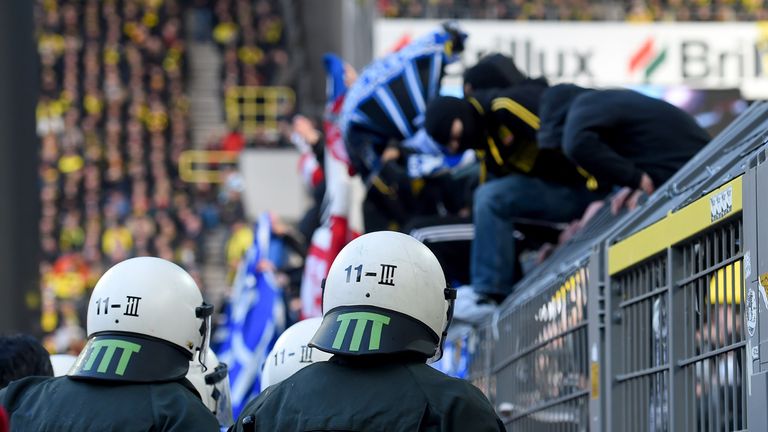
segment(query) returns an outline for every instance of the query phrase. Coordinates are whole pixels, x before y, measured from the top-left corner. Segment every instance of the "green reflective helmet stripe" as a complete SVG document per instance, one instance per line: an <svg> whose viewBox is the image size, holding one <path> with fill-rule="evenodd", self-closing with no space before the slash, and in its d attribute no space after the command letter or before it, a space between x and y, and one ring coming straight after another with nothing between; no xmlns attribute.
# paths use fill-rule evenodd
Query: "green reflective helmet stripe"
<svg viewBox="0 0 768 432"><path fill-rule="evenodd" d="M371 351L379 350L381 338L381 334L384 326L390 324L390 317L381 314L370 312L351 312L342 314L337 317L337 321L341 323L332 345L333 349L341 349L350 321L356 321L354 332L349 347L349 351L355 352L359 351L362 340L367 323L371 321L372 325L369 339L368 350Z"/></svg>
<svg viewBox="0 0 768 432"><path fill-rule="evenodd" d="M106 350L97 368L97 372L102 373L107 373L109 365L117 348L122 350L121 356L114 373L118 375L123 376L133 353L138 353L141 349L141 345L123 340L113 339L101 339L92 344L88 359L83 368L84 372L92 369L94 362L104 347Z"/></svg>
<svg viewBox="0 0 768 432"><path fill-rule="evenodd" d="M410 352L421 354L428 358L434 355L441 339L426 324L400 312L368 305L346 305L334 308L325 314L320 326L308 345L328 353L353 356L376 355Z"/></svg>
<svg viewBox="0 0 768 432"><path fill-rule="evenodd" d="M121 332L105 332L92 335L68 375L71 379L135 382L157 382L177 380L183 378L188 370L191 357L184 349L166 341L144 335L139 335Z"/></svg>

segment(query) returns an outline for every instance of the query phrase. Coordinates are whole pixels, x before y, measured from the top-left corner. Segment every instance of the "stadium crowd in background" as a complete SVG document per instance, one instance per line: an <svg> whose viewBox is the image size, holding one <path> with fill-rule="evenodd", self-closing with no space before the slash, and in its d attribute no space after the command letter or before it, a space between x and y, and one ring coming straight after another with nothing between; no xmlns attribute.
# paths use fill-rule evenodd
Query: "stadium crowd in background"
<svg viewBox="0 0 768 432"><path fill-rule="evenodd" d="M41 181L42 218L40 224L43 258L41 265L42 283L42 328L46 333L60 328L46 343L48 349L59 352L78 351L83 335L81 322L87 291L107 266L135 255L154 255L181 262L195 274L201 258L199 247L204 223L215 223L213 190L202 188L194 189L179 180L176 162L181 152L189 148L188 101L184 90L185 68L185 49L180 6L176 1L152 2L41 2L38 11L39 48L41 59L41 94L38 109L38 130L42 143L40 175Z"/></svg>
<svg viewBox="0 0 768 432"><path fill-rule="evenodd" d="M385 17L394 18L471 19L586 21L595 20L623 20L635 22L668 21L758 21L768 19L768 11L763 6L763 2L752 0L699 1L685 0L635 0L590 2L585 0L547 0L528 2L521 0L506 1L502 0L378 0L377 6L380 14Z"/></svg>
<svg viewBox="0 0 768 432"><path fill-rule="evenodd" d="M384 16L392 18L487 19L549 20L587 20L594 19L595 15L600 13L600 4L596 5L585 0L570 0L526 2L522 1L484 0L379 0L378 5L379 12Z"/></svg>
<svg viewBox="0 0 768 432"><path fill-rule="evenodd" d="M479 19L522 20L538 21L551 20L589 21L622 20L637 22L664 21L757 21L766 19L768 12L762 7L762 3L752 0L701 1L685 0L634 0L591 2L584 0L546 0L528 2L521 0L505 1L501 0L378 0L377 6L380 14L388 18Z"/></svg>
<svg viewBox="0 0 768 432"><path fill-rule="evenodd" d="M219 185L183 183L178 175L179 154L191 148L184 17L182 4L178 0L104 2L96 0L63 2L43 0L36 4L38 47L41 60L41 88L37 112L37 126L42 146L40 171L42 215L40 229L43 258L40 265L41 281L42 331L49 334L44 343L49 351L78 353L84 342L83 320L88 291L107 267L132 256L158 256L181 264L202 284L200 274L204 231L223 225L236 234L250 233L242 205L242 177L234 169L224 173L225 181ZM206 20L193 21L193 33L205 40L214 40L221 47L225 61L222 69L223 89L236 85L274 84L279 81L279 71L287 62L282 21L272 1L256 2L219 0L196 2ZM213 140L210 149L240 151L246 140L235 130ZM262 138L257 144L270 144Z"/></svg>

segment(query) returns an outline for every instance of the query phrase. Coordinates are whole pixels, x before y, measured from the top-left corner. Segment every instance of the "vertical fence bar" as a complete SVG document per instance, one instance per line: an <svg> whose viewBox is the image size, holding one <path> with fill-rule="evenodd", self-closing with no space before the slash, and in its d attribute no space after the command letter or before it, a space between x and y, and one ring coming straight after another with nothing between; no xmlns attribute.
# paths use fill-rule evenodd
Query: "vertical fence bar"
<svg viewBox="0 0 768 432"><path fill-rule="evenodd" d="M687 305L687 294L685 286L679 286L675 283L688 267L686 249L682 251L670 247L667 251L667 265L665 271L665 277L668 288L668 299L666 306L668 333L667 350L667 372L669 379L669 386L666 393L667 409L666 424L669 430L674 432L683 431L688 423L687 415L688 398L685 397L686 380L685 370L677 367L677 360L685 355L689 345L683 342L691 339L687 328L689 321L686 317L689 310L683 308ZM678 405L683 405L679 410Z"/></svg>

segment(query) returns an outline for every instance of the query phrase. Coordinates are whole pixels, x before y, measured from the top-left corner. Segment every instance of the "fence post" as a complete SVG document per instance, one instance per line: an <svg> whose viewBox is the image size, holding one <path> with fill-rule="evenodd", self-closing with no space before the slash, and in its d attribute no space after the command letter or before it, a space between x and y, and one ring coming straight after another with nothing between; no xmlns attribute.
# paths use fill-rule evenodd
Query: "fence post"
<svg viewBox="0 0 768 432"><path fill-rule="evenodd" d="M749 430L756 431L768 430L768 411L765 406L768 401L768 337L768 297L766 286L768 282L763 275L768 276L768 208L766 191L768 187L768 165L765 161L765 149L750 161L748 169L744 176L743 193L744 247L744 271L746 294L746 300L743 324L747 332L747 362L747 423Z"/></svg>
<svg viewBox="0 0 768 432"><path fill-rule="evenodd" d="M590 383L589 416L589 430L593 432L601 432L606 430L604 423L606 375L605 346L605 320L606 316L605 307L605 249L602 242L594 246L588 267L587 316L588 344L587 342Z"/></svg>
<svg viewBox="0 0 768 432"><path fill-rule="evenodd" d="M605 399L604 424L607 431L619 430L621 426L617 425L617 419L621 419L625 414L621 403L615 403L622 396L617 390L615 378L617 366L621 361L622 356L620 336L622 316L617 306L620 301L620 291L612 279L608 264L610 239L602 242L606 264L602 272L604 284L605 338L603 363L601 366L604 378L603 395Z"/></svg>
<svg viewBox="0 0 768 432"><path fill-rule="evenodd" d="M682 432L690 429L690 425L686 424L687 418L684 401L689 400L686 396L686 391L692 391L685 386L683 369L678 366L678 361L685 357L684 333L689 330L683 321L687 315L686 314L684 298L685 292L677 283L683 276L683 263L681 251L677 248L671 246L668 250L667 269L667 279L669 288L667 305L668 329L669 334L668 347L668 366L669 386L667 390L668 403L667 408L669 412L668 418L670 431L675 432Z"/></svg>

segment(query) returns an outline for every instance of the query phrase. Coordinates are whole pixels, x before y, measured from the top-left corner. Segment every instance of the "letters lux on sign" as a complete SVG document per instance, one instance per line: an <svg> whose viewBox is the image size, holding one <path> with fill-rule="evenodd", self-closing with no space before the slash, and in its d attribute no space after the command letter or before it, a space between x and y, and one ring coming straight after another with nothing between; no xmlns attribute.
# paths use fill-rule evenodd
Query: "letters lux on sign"
<svg viewBox="0 0 768 432"><path fill-rule="evenodd" d="M381 334L384 326L390 324L390 317L384 315L368 312L350 312L338 316L337 321L341 323L332 345L333 349L341 349L344 340L351 321L355 321L355 327L349 347L349 351L354 352L359 351L363 336L368 323L370 321L372 326L368 346L368 351L374 351L380 349Z"/></svg>
<svg viewBox="0 0 768 432"><path fill-rule="evenodd" d="M107 373L110 364L115 352L119 347L122 351L114 373L121 376L123 375L129 363L131 357L133 353L138 353L141 349L141 345L134 343L121 340L106 339L94 341L91 348L88 359L83 367L82 371L88 371L92 369L96 359L101 351L104 350L104 353L95 372L102 373Z"/></svg>

